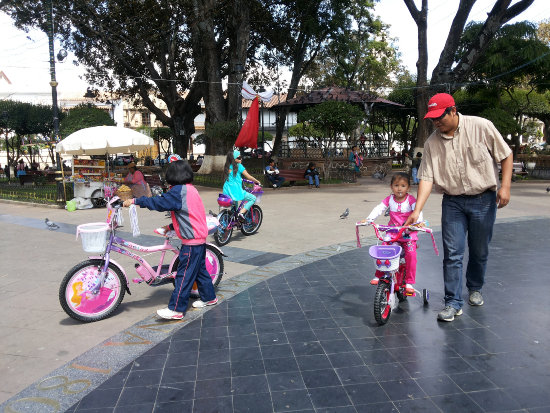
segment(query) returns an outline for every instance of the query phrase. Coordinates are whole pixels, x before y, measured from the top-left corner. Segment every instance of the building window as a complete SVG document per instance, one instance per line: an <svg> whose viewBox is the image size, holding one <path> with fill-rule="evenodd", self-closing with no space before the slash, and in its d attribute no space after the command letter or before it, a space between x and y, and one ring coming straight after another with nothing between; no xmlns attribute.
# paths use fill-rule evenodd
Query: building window
<svg viewBox="0 0 550 413"><path fill-rule="evenodd" d="M151 121L150 112L148 111L143 111L141 114L142 121L142 125L149 126L151 125Z"/></svg>

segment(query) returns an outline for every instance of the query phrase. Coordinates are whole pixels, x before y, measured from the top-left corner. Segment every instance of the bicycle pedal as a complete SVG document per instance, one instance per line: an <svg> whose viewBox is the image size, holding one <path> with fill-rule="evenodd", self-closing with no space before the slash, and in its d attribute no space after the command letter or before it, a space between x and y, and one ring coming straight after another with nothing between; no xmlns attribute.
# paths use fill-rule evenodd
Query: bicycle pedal
<svg viewBox="0 0 550 413"><path fill-rule="evenodd" d="M141 278L134 278L132 281L137 284L142 283L144 280Z"/></svg>
<svg viewBox="0 0 550 413"><path fill-rule="evenodd" d="M415 291L409 292L406 291L405 294L406 296L410 296L412 297L416 296L416 292Z"/></svg>

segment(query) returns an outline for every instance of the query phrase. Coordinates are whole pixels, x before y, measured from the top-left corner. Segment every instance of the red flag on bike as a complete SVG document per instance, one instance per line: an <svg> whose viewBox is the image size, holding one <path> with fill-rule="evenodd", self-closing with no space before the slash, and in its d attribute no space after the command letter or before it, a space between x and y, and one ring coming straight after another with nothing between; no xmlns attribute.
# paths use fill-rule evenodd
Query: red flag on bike
<svg viewBox="0 0 550 413"><path fill-rule="evenodd" d="M253 101L251 105L241 130L235 143L234 147L240 147L257 148L258 135L259 125L259 108L258 97L256 96Z"/></svg>

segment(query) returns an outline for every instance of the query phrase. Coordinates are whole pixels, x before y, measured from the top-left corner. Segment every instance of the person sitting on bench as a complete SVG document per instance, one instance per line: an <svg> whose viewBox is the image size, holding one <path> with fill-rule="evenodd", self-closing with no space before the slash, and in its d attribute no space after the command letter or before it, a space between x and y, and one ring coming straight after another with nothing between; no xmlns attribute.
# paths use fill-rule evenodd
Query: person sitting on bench
<svg viewBox="0 0 550 413"><path fill-rule="evenodd" d="M279 171L273 159L268 160L268 166L265 167L265 172L268 179L271 184L272 184L273 188L280 188L285 180L285 178L279 175Z"/></svg>

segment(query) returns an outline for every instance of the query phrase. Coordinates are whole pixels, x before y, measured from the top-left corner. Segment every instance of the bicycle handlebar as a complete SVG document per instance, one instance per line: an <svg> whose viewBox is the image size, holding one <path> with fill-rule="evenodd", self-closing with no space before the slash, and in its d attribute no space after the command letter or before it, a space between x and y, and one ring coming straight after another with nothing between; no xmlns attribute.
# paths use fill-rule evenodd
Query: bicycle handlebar
<svg viewBox="0 0 550 413"><path fill-rule="evenodd" d="M356 229L357 245L360 249L361 246L359 234L359 226L365 226L370 225L374 228L376 236L379 240L392 243L397 241L401 238L402 234L406 231L419 231L429 233L431 236L434 250L437 256L439 253L435 241L433 234L433 230L430 228L417 226L421 223L417 223L412 225L399 227L394 226L382 225L375 224L374 222L360 222L362 221L356 223ZM380 233L381 232L389 233L387 232L398 233L390 240L384 240Z"/></svg>

